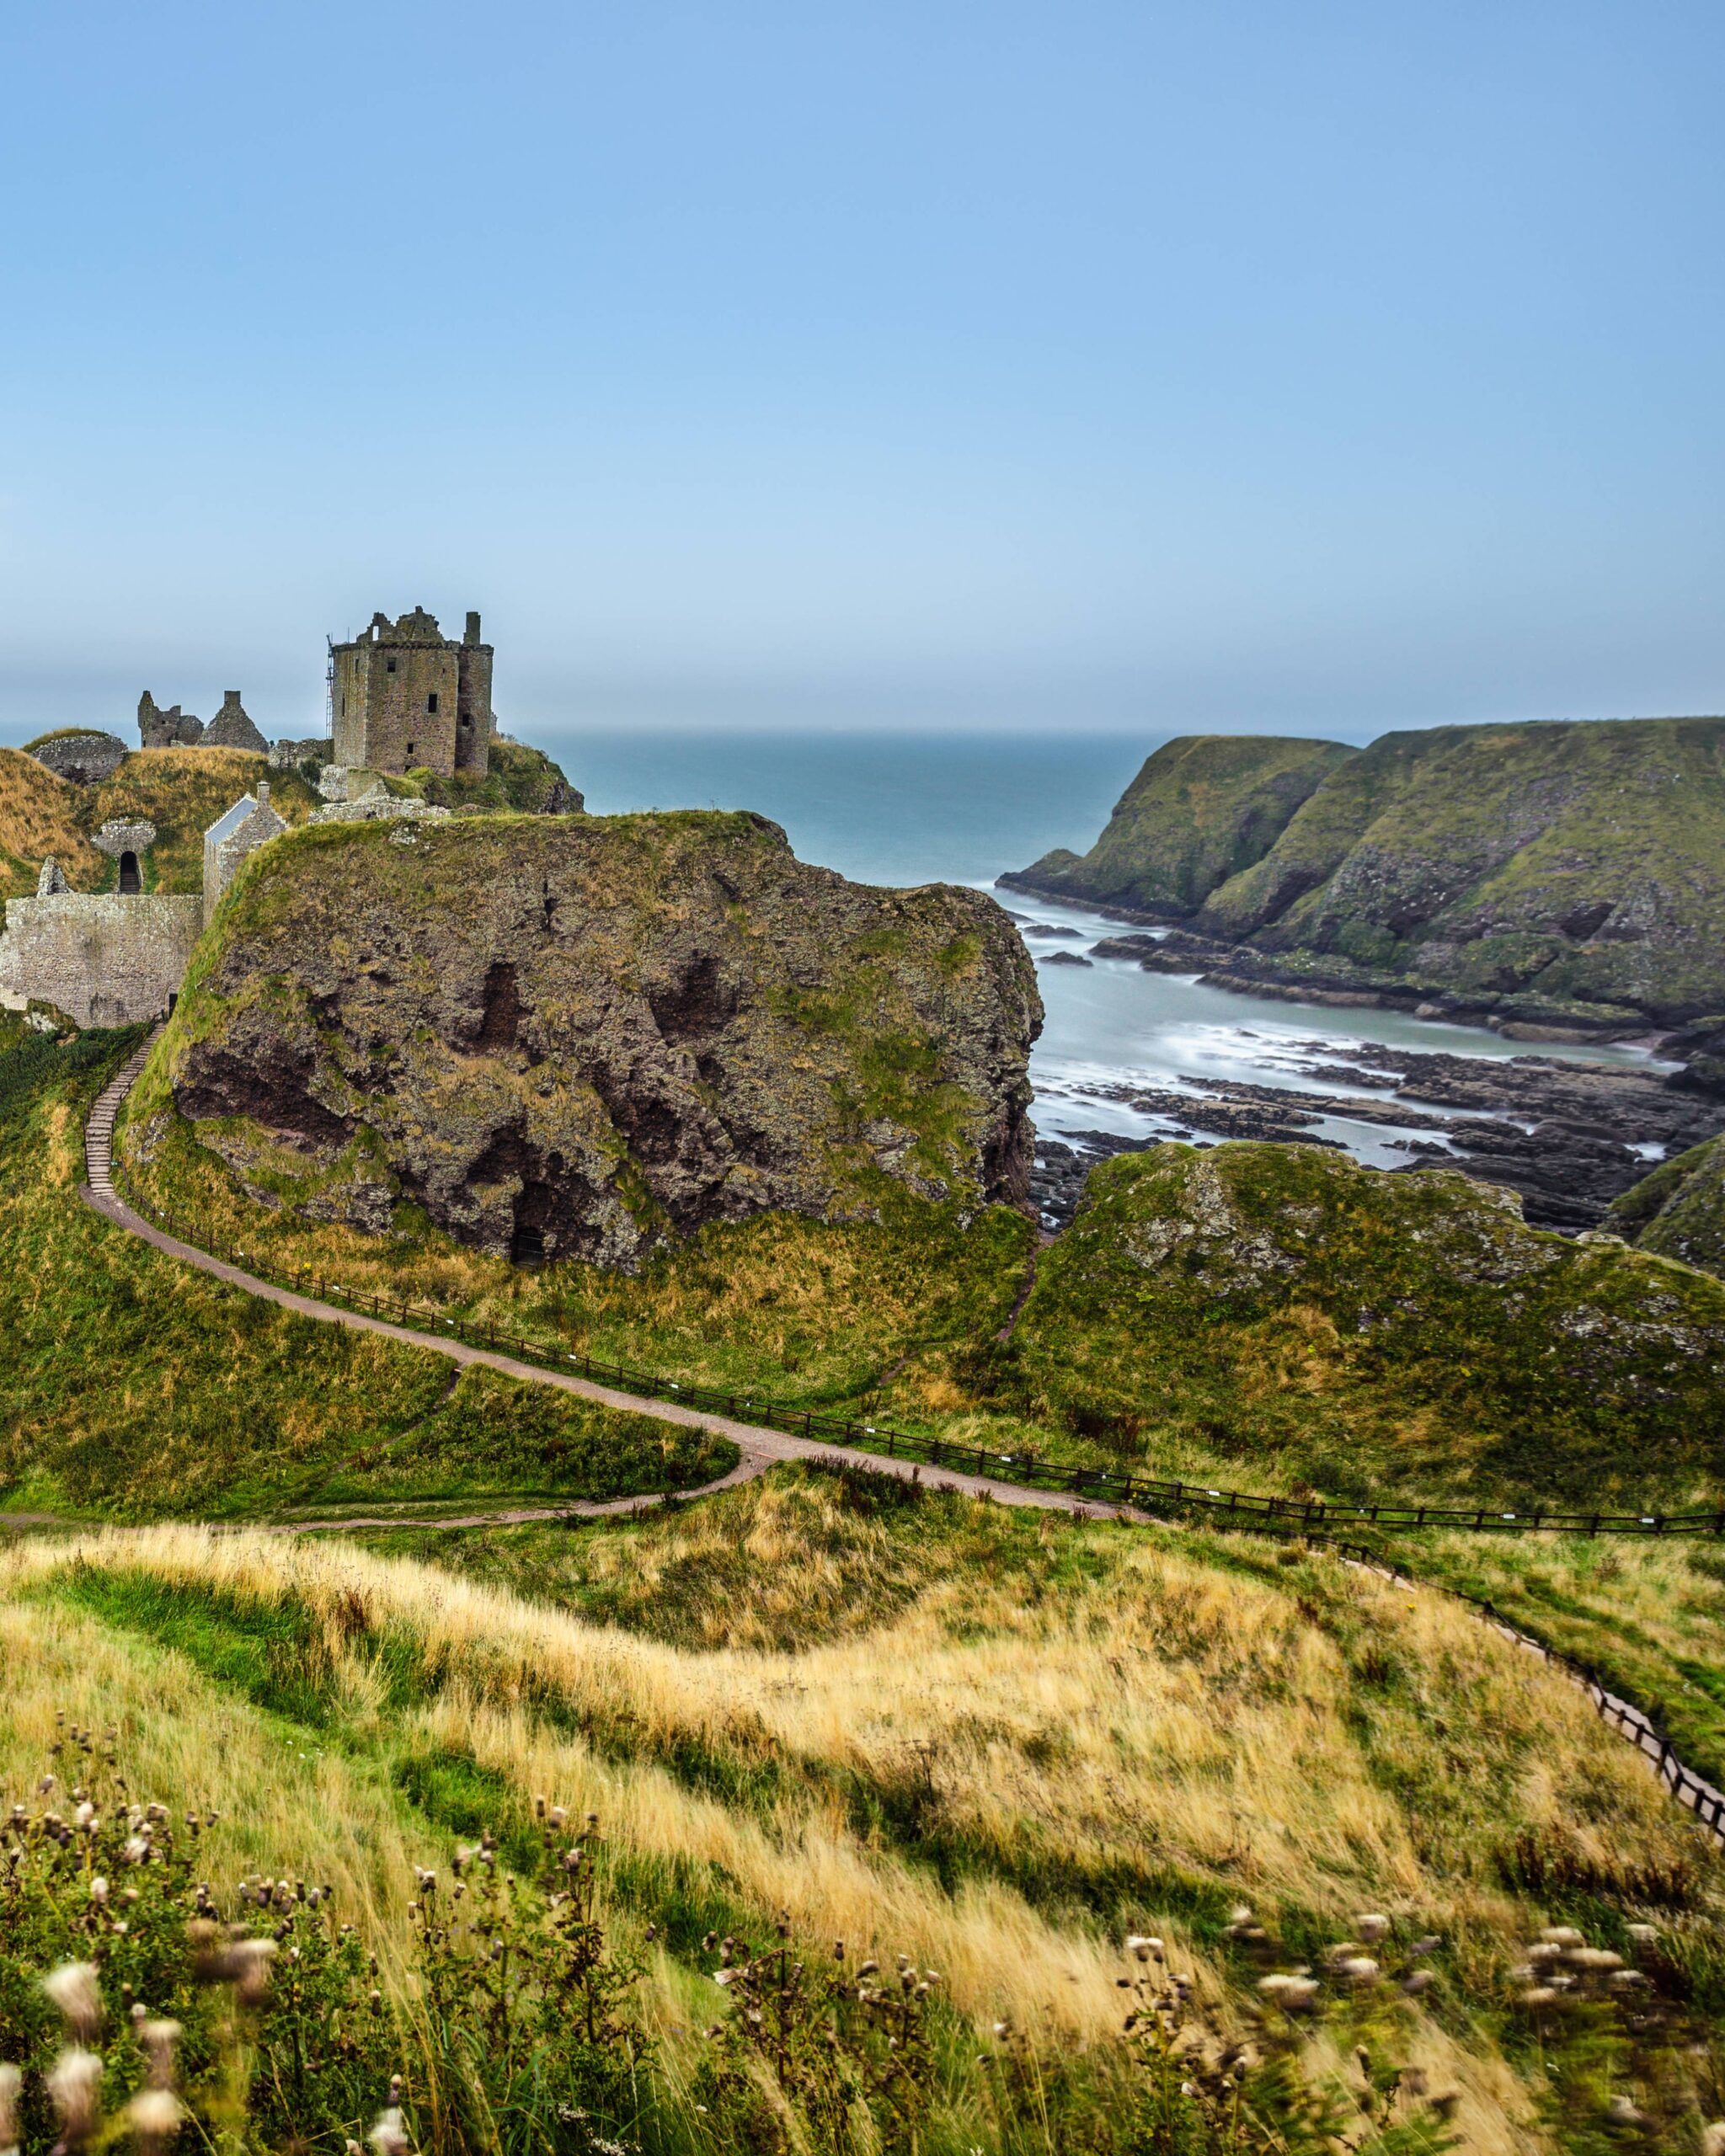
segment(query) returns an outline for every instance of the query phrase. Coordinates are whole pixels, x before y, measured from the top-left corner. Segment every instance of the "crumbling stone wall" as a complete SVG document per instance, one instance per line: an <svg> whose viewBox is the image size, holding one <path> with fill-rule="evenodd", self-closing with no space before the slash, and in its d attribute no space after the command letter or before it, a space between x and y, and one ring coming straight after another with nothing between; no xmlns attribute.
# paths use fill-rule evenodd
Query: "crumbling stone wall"
<svg viewBox="0 0 1725 2156"><path fill-rule="evenodd" d="M0 994L17 1007L19 997L52 1004L81 1026L112 1026L149 1021L164 1013L182 980L204 921L201 899L195 896L87 895L61 891L48 895L9 900L0 942Z"/></svg>
<svg viewBox="0 0 1725 2156"><path fill-rule="evenodd" d="M129 752L124 742L117 737L95 730L74 730L51 735L27 745L26 753L61 778L82 785L97 785L111 776Z"/></svg>
<svg viewBox="0 0 1725 2156"><path fill-rule="evenodd" d="M334 743L330 737L318 739L280 739L271 744L269 752L270 765L275 768L296 769L308 764L326 766L334 761Z"/></svg>
<svg viewBox="0 0 1725 2156"><path fill-rule="evenodd" d="M194 715L183 713L179 705L164 709L157 705L151 692L146 690L140 697L137 717L142 744L146 750L198 745L205 734L204 723Z"/></svg>
<svg viewBox="0 0 1725 2156"><path fill-rule="evenodd" d="M232 749L259 755L269 754L269 743L244 710L238 690L225 691L222 705L203 734L204 745Z"/></svg>

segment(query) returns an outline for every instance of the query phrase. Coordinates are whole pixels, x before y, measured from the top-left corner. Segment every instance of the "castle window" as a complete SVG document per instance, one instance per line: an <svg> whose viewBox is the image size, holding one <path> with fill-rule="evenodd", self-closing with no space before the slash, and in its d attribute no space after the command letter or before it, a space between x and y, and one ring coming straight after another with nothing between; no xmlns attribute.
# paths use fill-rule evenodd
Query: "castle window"
<svg viewBox="0 0 1725 2156"><path fill-rule="evenodd" d="M415 753L416 744L413 741L409 741L406 744L406 756L410 760Z"/></svg>
<svg viewBox="0 0 1725 2156"><path fill-rule="evenodd" d="M390 658L386 660L386 673L391 675L396 674L397 670L397 662L395 659Z"/></svg>
<svg viewBox="0 0 1725 2156"><path fill-rule="evenodd" d="M439 699L437 692L430 692L427 696L426 707L428 714L436 714L439 706Z"/></svg>

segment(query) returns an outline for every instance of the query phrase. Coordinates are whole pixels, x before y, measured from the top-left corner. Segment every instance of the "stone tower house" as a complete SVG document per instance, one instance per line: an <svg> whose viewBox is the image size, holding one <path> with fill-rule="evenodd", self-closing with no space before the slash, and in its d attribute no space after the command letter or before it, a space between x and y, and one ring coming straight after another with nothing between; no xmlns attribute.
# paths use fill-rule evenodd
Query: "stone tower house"
<svg viewBox="0 0 1725 2156"><path fill-rule="evenodd" d="M359 639L332 647L334 760L335 765L398 774L421 767L446 776L457 772L486 775L494 725L491 700L493 648L481 641L479 614L469 611L462 642L444 638L435 619L420 607L393 623L380 611Z"/></svg>

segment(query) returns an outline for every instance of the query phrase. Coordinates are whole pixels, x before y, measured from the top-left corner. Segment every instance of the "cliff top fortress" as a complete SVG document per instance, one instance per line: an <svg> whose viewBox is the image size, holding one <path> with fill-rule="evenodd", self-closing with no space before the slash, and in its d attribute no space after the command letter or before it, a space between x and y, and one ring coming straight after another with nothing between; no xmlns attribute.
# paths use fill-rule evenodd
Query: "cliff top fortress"
<svg viewBox="0 0 1725 2156"><path fill-rule="evenodd" d="M423 768L444 776L487 773L494 722L491 704L493 648L481 640L480 615L469 611L462 641L444 638L435 618L418 606L393 623L381 611L354 642L330 645L334 760L336 766L395 774Z"/></svg>

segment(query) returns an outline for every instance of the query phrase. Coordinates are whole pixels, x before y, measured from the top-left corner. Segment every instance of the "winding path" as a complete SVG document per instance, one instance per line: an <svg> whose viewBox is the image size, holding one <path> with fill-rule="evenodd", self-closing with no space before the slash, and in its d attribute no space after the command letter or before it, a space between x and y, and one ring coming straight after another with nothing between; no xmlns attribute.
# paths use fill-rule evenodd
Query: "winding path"
<svg viewBox="0 0 1725 2156"><path fill-rule="evenodd" d="M836 1461L912 1483L921 1481L922 1465L778 1431L608 1387L308 1297L247 1273L156 1228L118 1198L112 1182L112 1142L117 1113L161 1033L158 1027L99 1096L86 1127L87 1203L106 1219L163 1252L229 1285L303 1316L379 1335L464 1365L479 1365L524 1382L552 1386L606 1406L713 1433L734 1442L742 1457L728 1475L676 1496L679 1501L707 1496L753 1479L782 1461L804 1459ZM1586 1691L1602 1719L1637 1752L1679 1802L1691 1809L1717 1845L1725 1846L1725 1795L1677 1760L1669 1744L1643 1711L1552 1657L1544 1644L1491 1610L1485 1621ZM503 1525L560 1518L628 1514L659 1506L662 1497L635 1497L603 1502L572 1501L551 1508L428 1518L352 1516L254 1524L263 1532L284 1534L355 1528ZM1134 1508L943 1470L929 1487L1088 1518L1119 1518L1149 1524L1152 1517ZM1410 1588L1423 1585L1386 1561L1343 1561Z"/></svg>
<svg viewBox="0 0 1725 2156"><path fill-rule="evenodd" d="M87 1203L109 1221L155 1248L231 1286L303 1316L376 1334L465 1365L479 1365L517 1380L563 1390L606 1406L713 1433L735 1443L742 1456L736 1468L713 1482L675 1494L679 1501L708 1495L753 1478L784 1460L807 1459L841 1463L916 1483L923 1478L921 1465L687 1408L674 1402L627 1393L456 1340L443 1338L302 1294L254 1275L164 1233L125 1203L114 1189L111 1145L118 1111L159 1037L159 1027L121 1068L95 1102L86 1128ZM654 1497L595 1502L571 1501L550 1508L448 1518L330 1518L275 1523L272 1531L302 1532L321 1528L524 1524L537 1519L628 1513L662 1502ZM1088 1518L1113 1518L1143 1522L1151 1517L1136 1508L943 1469L929 1486Z"/></svg>

